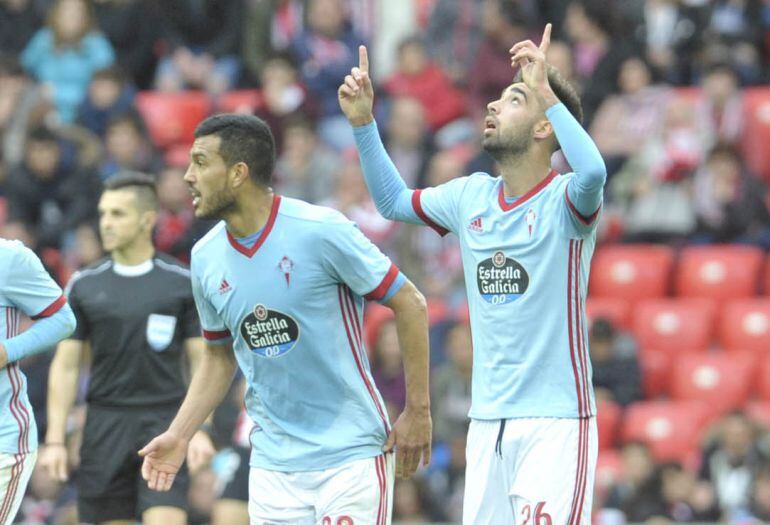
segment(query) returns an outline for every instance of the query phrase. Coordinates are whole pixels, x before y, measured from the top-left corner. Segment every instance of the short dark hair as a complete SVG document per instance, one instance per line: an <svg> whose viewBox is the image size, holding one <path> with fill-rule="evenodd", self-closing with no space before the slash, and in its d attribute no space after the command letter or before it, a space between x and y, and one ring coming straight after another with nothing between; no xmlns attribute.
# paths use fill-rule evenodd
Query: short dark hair
<svg viewBox="0 0 770 525"><path fill-rule="evenodd" d="M207 118L198 125L194 134L195 139L202 137L212 135L220 138L219 153L229 168L240 161L247 165L250 177L260 185L270 186L275 165L275 143L273 135L269 127L265 121L253 115L231 114L219 114Z"/></svg>
<svg viewBox="0 0 770 525"><path fill-rule="evenodd" d="M52 131L48 127L40 126L30 131L27 137L27 141L55 143L59 144L59 137Z"/></svg>
<svg viewBox="0 0 770 525"><path fill-rule="evenodd" d="M581 100L577 92L572 84L562 76L560 72L553 65L547 64L547 72L549 85L556 96L564 105L577 121L582 124L584 116ZM522 74L520 68L514 78L514 83L522 82ZM555 151L561 148L554 134Z"/></svg>
<svg viewBox="0 0 770 525"><path fill-rule="evenodd" d="M123 70L119 67L115 65L98 70L94 73L92 77L92 81L97 80L108 80L112 81L116 83L122 84L126 82L126 75Z"/></svg>
<svg viewBox="0 0 770 525"><path fill-rule="evenodd" d="M128 111L121 112L109 117L106 124L105 131L115 126L127 124L131 125L139 135L146 135L146 125L140 114L135 110L126 110Z"/></svg>
<svg viewBox="0 0 770 525"><path fill-rule="evenodd" d="M155 211L159 208L156 180L152 175L139 172L125 170L121 171L107 179L104 183L104 191L113 191L125 189L130 189L135 193L137 206L144 211Z"/></svg>

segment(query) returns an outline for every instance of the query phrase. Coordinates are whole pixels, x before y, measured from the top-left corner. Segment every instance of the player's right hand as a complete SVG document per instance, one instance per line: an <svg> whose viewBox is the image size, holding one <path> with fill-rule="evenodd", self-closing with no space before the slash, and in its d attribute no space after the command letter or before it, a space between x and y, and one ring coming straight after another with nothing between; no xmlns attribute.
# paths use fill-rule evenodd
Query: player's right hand
<svg viewBox="0 0 770 525"><path fill-rule="evenodd" d="M68 454L66 446L60 443L55 444L44 444L41 448L40 456L38 462L44 469L51 478L57 481L64 482L68 480Z"/></svg>
<svg viewBox="0 0 770 525"><path fill-rule="evenodd" d="M429 410L424 411L412 411L407 407L398 418L394 424L392 429L383 448L383 452L391 452L395 447L396 453L396 476L402 478L408 478L415 472L420 463L421 457L423 466L429 465L431 454L432 432L432 421Z"/></svg>
<svg viewBox="0 0 770 525"><path fill-rule="evenodd" d="M362 44L359 48L359 66L352 68L350 74L345 77L344 81L338 90L338 99L343 112L354 127L361 126L373 121L373 89L371 80L369 76L369 67L367 49Z"/></svg>
<svg viewBox="0 0 770 525"><path fill-rule="evenodd" d="M164 492L170 490L176 475L185 459L188 447L188 441L171 432L167 431L152 440L142 449L137 453L144 458L141 471L143 479L147 481L150 489Z"/></svg>

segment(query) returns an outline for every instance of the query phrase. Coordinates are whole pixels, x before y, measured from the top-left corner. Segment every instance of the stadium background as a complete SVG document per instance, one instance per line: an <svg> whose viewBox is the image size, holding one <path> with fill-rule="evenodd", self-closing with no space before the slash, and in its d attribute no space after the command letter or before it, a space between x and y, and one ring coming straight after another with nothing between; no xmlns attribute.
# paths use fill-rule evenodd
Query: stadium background
<svg viewBox="0 0 770 525"><path fill-rule="evenodd" d="M100 256L95 209L102 182L121 168L144 171L158 176L162 208L156 234L157 248L188 261L190 247L210 225L194 221L183 176L194 124L213 111L246 111L267 119L280 147L274 186L279 193L335 207L349 215L422 288L430 303L432 384L435 440L433 464L412 480L397 483L394 520L405 523L458 522L460 517L471 350L457 241L423 229L390 223L379 217L364 187L348 125L338 109L335 90L356 59L357 43L369 43L377 95L376 112L386 145L402 175L413 186L434 185L476 170L494 169L478 145L485 107L511 80L507 50L516 40L538 37L546 20L555 23L549 58L582 92L587 126L606 159L609 175L587 305L599 408L600 450L594 517L598 523L689 521L748 523L770 520L770 268L770 88L762 87L770 73L770 3L766 0L127 0L0 0L0 237L19 238L37 251L59 283ZM403 378L394 327L385 310L373 307L368 311L367 339L376 381L394 415L404 403ZM18 520L27 523L73 523L73 485L59 486L36 469ZM191 523L205 523L222 481L222 457L195 477L190 491ZM24 362L36 417L44 437L48 354ZM243 430L236 400L217 412L217 442L224 448ZM71 418L69 439L75 468L83 415L82 403Z"/></svg>

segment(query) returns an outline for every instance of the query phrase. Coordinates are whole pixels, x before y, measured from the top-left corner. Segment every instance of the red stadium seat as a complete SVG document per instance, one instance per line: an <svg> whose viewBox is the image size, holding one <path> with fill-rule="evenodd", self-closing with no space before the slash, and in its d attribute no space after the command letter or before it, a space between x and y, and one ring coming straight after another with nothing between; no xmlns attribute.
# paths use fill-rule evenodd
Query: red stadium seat
<svg viewBox="0 0 770 525"><path fill-rule="evenodd" d="M149 132L155 144L163 149L176 144L192 143L194 139L193 134L196 127L208 114L210 109L210 103L207 93L187 91L189 92L172 93L149 91L137 93L136 104L144 119L147 124Z"/></svg>
<svg viewBox="0 0 770 525"><path fill-rule="evenodd" d="M769 256L765 266L763 281L763 292L765 296L770 297L770 258Z"/></svg>
<svg viewBox="0 0 770 525"><path fill-rule="evenodd" d="M765 401L770 401L770 355L766 355L761 358L760 367L758 371L757 392L761 399Z"/></svg>
<svg viewBox="0 0 770 525"><path fill-rule="evenodd" d="M763 299L743 299L730 302L723 307L719 328L719 337L721 346L727 350L751 350L759 353L770 351L770 298Z"/></svg>
<svg viewBox="0 0 770 525"><path fill-rule="evenodd" d="M642 390L646 399L654 399L669 392L670 381L671 355L665 351L657 350L643 350L639 356L642 379Z"/></svg>
<svg viewBox="0 0 770 525"><path fill-rule="evenodd" d="M649 446L654 457L659 461L689 461L692 452L697 449L702 432L707 420L706 406L700 402L645 401L632 404L626 410L623 428L623 437L625 441L642 441Z"/></svg>
<svg viewBox="0 0 770 525"><path fill-rule="evenodd" d="M715 304L711 301L703 299L650 299L637 304L634 314L634 332L639 343L642 348L668 351L673 353L684 350L704 350L708 349L712 339L716 308Z"/></svg>
<svg viewBox="0 0 770 525"><path fill-rule="evenodd" d="M620 245L601 248L594 254L590 280L590 288L592 296L627 299L632 301L641 299L662 297L668 292L670 276L674 257L673 250L667 245Z"/></svg>
<svg viewBox="0 0 770 525"><path fill-rule="evenodd" d="M695 400L706 402L710 415L716 417L730 410L744 406L749 397L756 371L756 356L748 352L706 354L700 353L683 354L675 358L671 389L672 398L680 401Z"/></svg>
<svg viewBox="0 0 770 525"><path fill-rule="evenodd" d="M709 246L693 246L682 249L677 271L676 284L677 294L681 296L710 298L718 300L751 297L758 293L759 276L764 259L763 251L758 247L734 245L713 245Z"/></svg>
<svg viewBox="0 0 770 525"><path fill-rule="evenodd" d="M599 451L608 450L614 448L621 422L623 413L622 407L616 403L609 401L597 403L597 423L598 431Z"/></svg>
<svg viewBox="0 0 770 525"><path fill-rule="evenodd" d="M256 110L260 108L263 102L261 91L254 89L249 90L241 90L231 91L223 94L217 101L217 111L225 113L240 113L253 114Z"/></svg>
<svg viewBox="0 0 770 525"><path fill-rule="evenodd" d="M770 182L770 150L767 146L770 142L770 88L749 88L744 91L744 126L741 143L743 147L744 157L748 166L751 171Z"/></svg>
<svg viewBox="0 0 770 525"><path fill-rule="evenodd" d="M594 297L588 297L586 300L586 314L589 328L595 319L600 318L607 318L616 328L629 329L630 309L629 302L623 299Z"/></svg>

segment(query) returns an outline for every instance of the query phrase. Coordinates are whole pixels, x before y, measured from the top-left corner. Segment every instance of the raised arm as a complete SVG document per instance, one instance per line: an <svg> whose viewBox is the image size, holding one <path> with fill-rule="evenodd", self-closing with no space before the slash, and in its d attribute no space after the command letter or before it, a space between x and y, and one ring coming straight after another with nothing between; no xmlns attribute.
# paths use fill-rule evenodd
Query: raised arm
<svg viewBox="0 0 770 525"><path fill-rule="evenodd" d="M550 44L551 25L547 23L540 46L535 46L533 42L528 40L517 43L510 49L512 66L521 68L522 79L532 91L536 93L552 126L560 146L575 175L570 181L567 190L570 202L582 216L589 217L596 213L601 203L603 188L606 178L606 167L599 151L594 142L580 124L560 101L552 89L548 80L549 68L545 60L546 53Z"/></svg>
<svg viewBox="0 0 770 525"><path fill-rule="evenodd" d="M388 219L418 224L422 224L412 205L412 191L407 187L387 153L381 140L373 114L373 88L369 73L368 54L365 46L359 46L359 66L352 69L338 90L338 97L341 108L354 129L354 134L366 183L379 212Z"/></svg>

